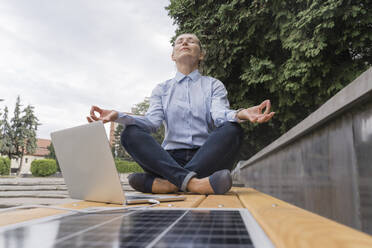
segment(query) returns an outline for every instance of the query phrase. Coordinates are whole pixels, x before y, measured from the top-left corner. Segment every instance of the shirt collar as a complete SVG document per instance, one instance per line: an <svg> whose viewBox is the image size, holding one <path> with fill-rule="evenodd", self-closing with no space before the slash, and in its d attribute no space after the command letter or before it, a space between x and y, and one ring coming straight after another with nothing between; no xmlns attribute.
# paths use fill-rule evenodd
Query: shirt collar
<svg viewBox="0 0 372 248"><path fill-rule="evenodd" d="M196 70L195 70L188 75L187 76L190 77L193 82L197 80L198 80L201 75L198 70L197 68ZM178 83L183 81L186 77L186 75L182 74L181 72L177 71L175 78L174 78Z"/></svg>

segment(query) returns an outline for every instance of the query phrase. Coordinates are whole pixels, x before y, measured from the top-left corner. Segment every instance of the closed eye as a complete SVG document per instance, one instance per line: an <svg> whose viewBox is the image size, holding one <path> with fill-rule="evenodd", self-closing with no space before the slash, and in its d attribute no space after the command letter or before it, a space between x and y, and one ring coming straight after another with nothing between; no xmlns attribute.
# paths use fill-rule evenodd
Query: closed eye
<svg viewBox="0 0 372 248"><path fill-rule="evenodd" d="M191 38L187 38L187 42L192 43L196 43L196 42L193 38L189 37ZM182 38L180 39L178 39L175 44L180 44L184 42L184 39Z"/></svg>

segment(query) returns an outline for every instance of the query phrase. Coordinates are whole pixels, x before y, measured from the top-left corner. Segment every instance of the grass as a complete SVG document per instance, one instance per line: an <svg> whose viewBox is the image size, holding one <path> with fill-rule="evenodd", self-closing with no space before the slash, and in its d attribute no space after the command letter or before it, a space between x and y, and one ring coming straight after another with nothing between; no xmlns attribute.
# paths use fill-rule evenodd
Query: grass
<svg viewBox="0 0 372 248"><path fill-rule="evenodd" d="M135 162L131 161L119 160L115 160L115 164L117 169L119 173L126 173L139 172L143 172L143 169Z"/></svg>

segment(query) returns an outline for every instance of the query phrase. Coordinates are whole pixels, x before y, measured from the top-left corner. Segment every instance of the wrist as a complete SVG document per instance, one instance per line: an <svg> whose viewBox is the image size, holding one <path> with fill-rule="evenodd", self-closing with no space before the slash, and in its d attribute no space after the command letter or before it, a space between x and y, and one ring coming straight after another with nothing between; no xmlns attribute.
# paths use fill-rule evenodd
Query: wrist
<svg viewBox="0 0 372 248"><path fill-rule="evenodd" d="M236 119L239 123L244 121L245 120L240 117L242 116L239 116L239 113L243 110L245 109L243 108L241 108L237 110L236 113Z"/></svg>
<svg viewBox="0 0 372 248"><path fill-rule="evenodd" d="M118 111L114 110L111 111L112 115L111 113L112 116L111 121L116 121L117 120L119 115Z"/></svg>

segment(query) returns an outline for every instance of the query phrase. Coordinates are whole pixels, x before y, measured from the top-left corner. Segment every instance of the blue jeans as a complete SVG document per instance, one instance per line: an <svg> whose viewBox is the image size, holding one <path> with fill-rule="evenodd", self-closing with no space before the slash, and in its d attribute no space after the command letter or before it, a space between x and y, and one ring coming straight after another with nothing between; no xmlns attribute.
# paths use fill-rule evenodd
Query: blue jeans
<svg viewBox="0 0 372 248"><path fill-rule="evenodd" d="M121 136L121 143L134 160L149 174L153 176L154 180L157 177L163 178L174 184L183 191L187 191L187 185L190 179L194 177L200 178L207 177L215 172L223 169L227 169L231 170L237 158L242 140L243 132L241 127L238 123L230 122L226 122L212 132L206 141L200 148L192 149L188 149L164 150L158 142L147 131L136 125L130 125L126 127ZM145 186L146 192L151 192L153 180L147 182Z"/></svg>

